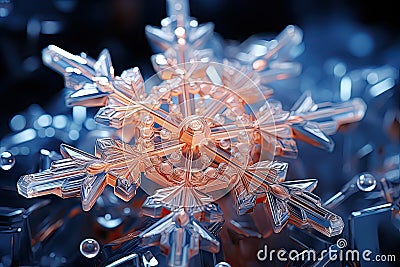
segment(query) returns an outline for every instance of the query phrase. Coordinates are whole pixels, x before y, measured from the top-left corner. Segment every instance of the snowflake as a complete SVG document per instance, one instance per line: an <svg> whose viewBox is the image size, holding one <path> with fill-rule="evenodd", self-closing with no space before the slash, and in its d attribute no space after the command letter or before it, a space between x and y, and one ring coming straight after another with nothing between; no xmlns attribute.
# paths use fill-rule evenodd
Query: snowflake
<svg viewBox="0 0 400 267"><path fill-rule="evenodd" d="M146 33L154 48L161 52L150 58L157 74L145 81L138 68L129 69L116 77L107 49L102 52L96 61L85 54L73 55L51 44L42 52L45 65L63 74L69 93L66 97L66 105L73 106L101 107L95 117L96 122L119 129L119 138L105 138L96 140L95 156L65 144L60 145L63 159L53 162L49 169L39 173L22 176L18 182L18 192L27 198L55 194L63 198L80 196L83 210L90 210L107 185L112 186L116 196L126 201L131 200L140 186L149 196L143 204L144 214L161 220L137 236L143 246L158 244L169 253L169 266L187 266L189 258L197 254L200 248L215 253L219 251L219 242L203 223L223 223L223 215L216 201L230 192L235 196L235 205L239 214L249 213L258 202L270 209L274 231L278 232L289 222L299 227L311 227L328 236L340 235L344 225L341 218L322 207L319 198L311 192L316 186L317 179L285 181L288 163L274 160L274 156L297 157L296 138L327 150L333 150L333 142L329 135L334 134L339 126L362 119L366 108L363 100L355 99L347 102L315 104L309 93L305 93L290 111L283 110L280 102L272 99L273 90L267 86L270 82L298 75L300 64L292 61L302 40L301 29L290 25L273 40L250 39L237 46L231 46L224 57L215 54L210 45L213 35L213 25L209 23L201 25L188 15L188 2L181 0L169 0L168 5L168 17L162 21L162 28L146 26Z"/></svg>

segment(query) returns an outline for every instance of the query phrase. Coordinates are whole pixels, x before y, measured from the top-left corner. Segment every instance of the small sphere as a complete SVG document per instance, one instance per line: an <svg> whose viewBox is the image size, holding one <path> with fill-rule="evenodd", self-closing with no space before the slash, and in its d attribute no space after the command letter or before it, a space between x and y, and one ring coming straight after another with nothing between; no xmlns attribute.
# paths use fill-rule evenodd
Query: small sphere
<svg viewBox="0 0 400 267"><path fill-rule="evenodd" d="M15 164L15 157L10 153L11 152L5 151L1 153L1 168L4 170L10 170Z"/></svg>
<svg viewBox="0 0 400 267"><path fill-rule="evenodd" d="M359 190L366 192L370 192L370 191L374 190L377 184L375 177L368 173L362 173L364 174L360 174L358 178L356 183Z"/></svg>
<svg viewBox="0 0 400 267"><path fill-rule="evenodd" d="M80 245L80 250L81 254L87 258L91 258L96 257L100 250L100 246L99 244L96 240L91 238L86 238L88 239L83 240Z"/></svg>

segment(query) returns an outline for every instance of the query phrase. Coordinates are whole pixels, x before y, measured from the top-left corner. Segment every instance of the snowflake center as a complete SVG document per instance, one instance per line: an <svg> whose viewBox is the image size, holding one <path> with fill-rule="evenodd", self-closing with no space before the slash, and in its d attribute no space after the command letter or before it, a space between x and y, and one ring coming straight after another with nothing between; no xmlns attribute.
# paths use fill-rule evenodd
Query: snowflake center
<svg viewBox="0 0 400 267"><path fill-rule="evenodd" d="M192 151L197 150L199 147L208 143L210 139L210 133L211 131L209 126L204 117L195 115L185 118L181 123L179 129L179 139L181 143L185 143L190 147Z"/></svg>

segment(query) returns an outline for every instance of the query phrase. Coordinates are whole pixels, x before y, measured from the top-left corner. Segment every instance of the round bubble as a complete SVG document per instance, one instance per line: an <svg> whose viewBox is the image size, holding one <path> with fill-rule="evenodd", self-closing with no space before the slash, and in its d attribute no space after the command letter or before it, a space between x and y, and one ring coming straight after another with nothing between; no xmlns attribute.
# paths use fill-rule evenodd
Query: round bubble
<svg viewBox="0 0 400 267"><path fill-rule="evenodd" d="M357 180L357 186L359 189L360 190L365 192L369 192L375 189L375 188L377 184L376 180L374 176L368 173L362 173L364 174L360 174Z"/></svg>
<svg viewBox="0 0 400 267"><path fill-rule="evenodd" d="M4 170L10 170L15 164L15 157L10 153L11 152L5 151L1 153L1 168Z"/></svg>
<svg viewBox="0 0 400 267"><path fill-rule="evenodd" d="M100 246L99 244L96 240L91 238L86 238L88 239L83 240L80 245L80 250L81 254L87 258L91 258L96 257L100 250Z"/></svg>

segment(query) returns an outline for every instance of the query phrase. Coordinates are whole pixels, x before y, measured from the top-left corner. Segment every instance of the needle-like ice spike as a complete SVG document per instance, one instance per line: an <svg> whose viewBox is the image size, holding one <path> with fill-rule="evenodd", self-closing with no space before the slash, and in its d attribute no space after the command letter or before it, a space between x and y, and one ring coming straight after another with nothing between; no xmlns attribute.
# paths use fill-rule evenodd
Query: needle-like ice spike
<svg viewBox="0 0 400 267"><path fill-rule="evenodd" d="M93 156L83 151L67 145L61 145L61 152L64 158L53 162L50 168L40 173L27 175L21 177L17 184L19 193L27 197L33 197L50 194L55 194L63 198L75 197L80 194L82 201L83 210L90 210L106 185L110 185L114 187L115 195L126 201L130 200L135 195L136 190L140 183L140 165L144 159L144 153L140 153L134 150L129 146L113 139L106 138L97 140L96 151L100 157Z"/></svg>
<svg viewBox="0 0 400 267"><path fill-rule="evenodd" d="M189 260L198 253L200 249L213 253L217 253L219 250L219 241L192 216L183 209L173 212L161 219L152 226L148 228L138 236L144 246L159 244L161 248L168 256L168 266L174 266L185 267L189 266Z"/></svg>

